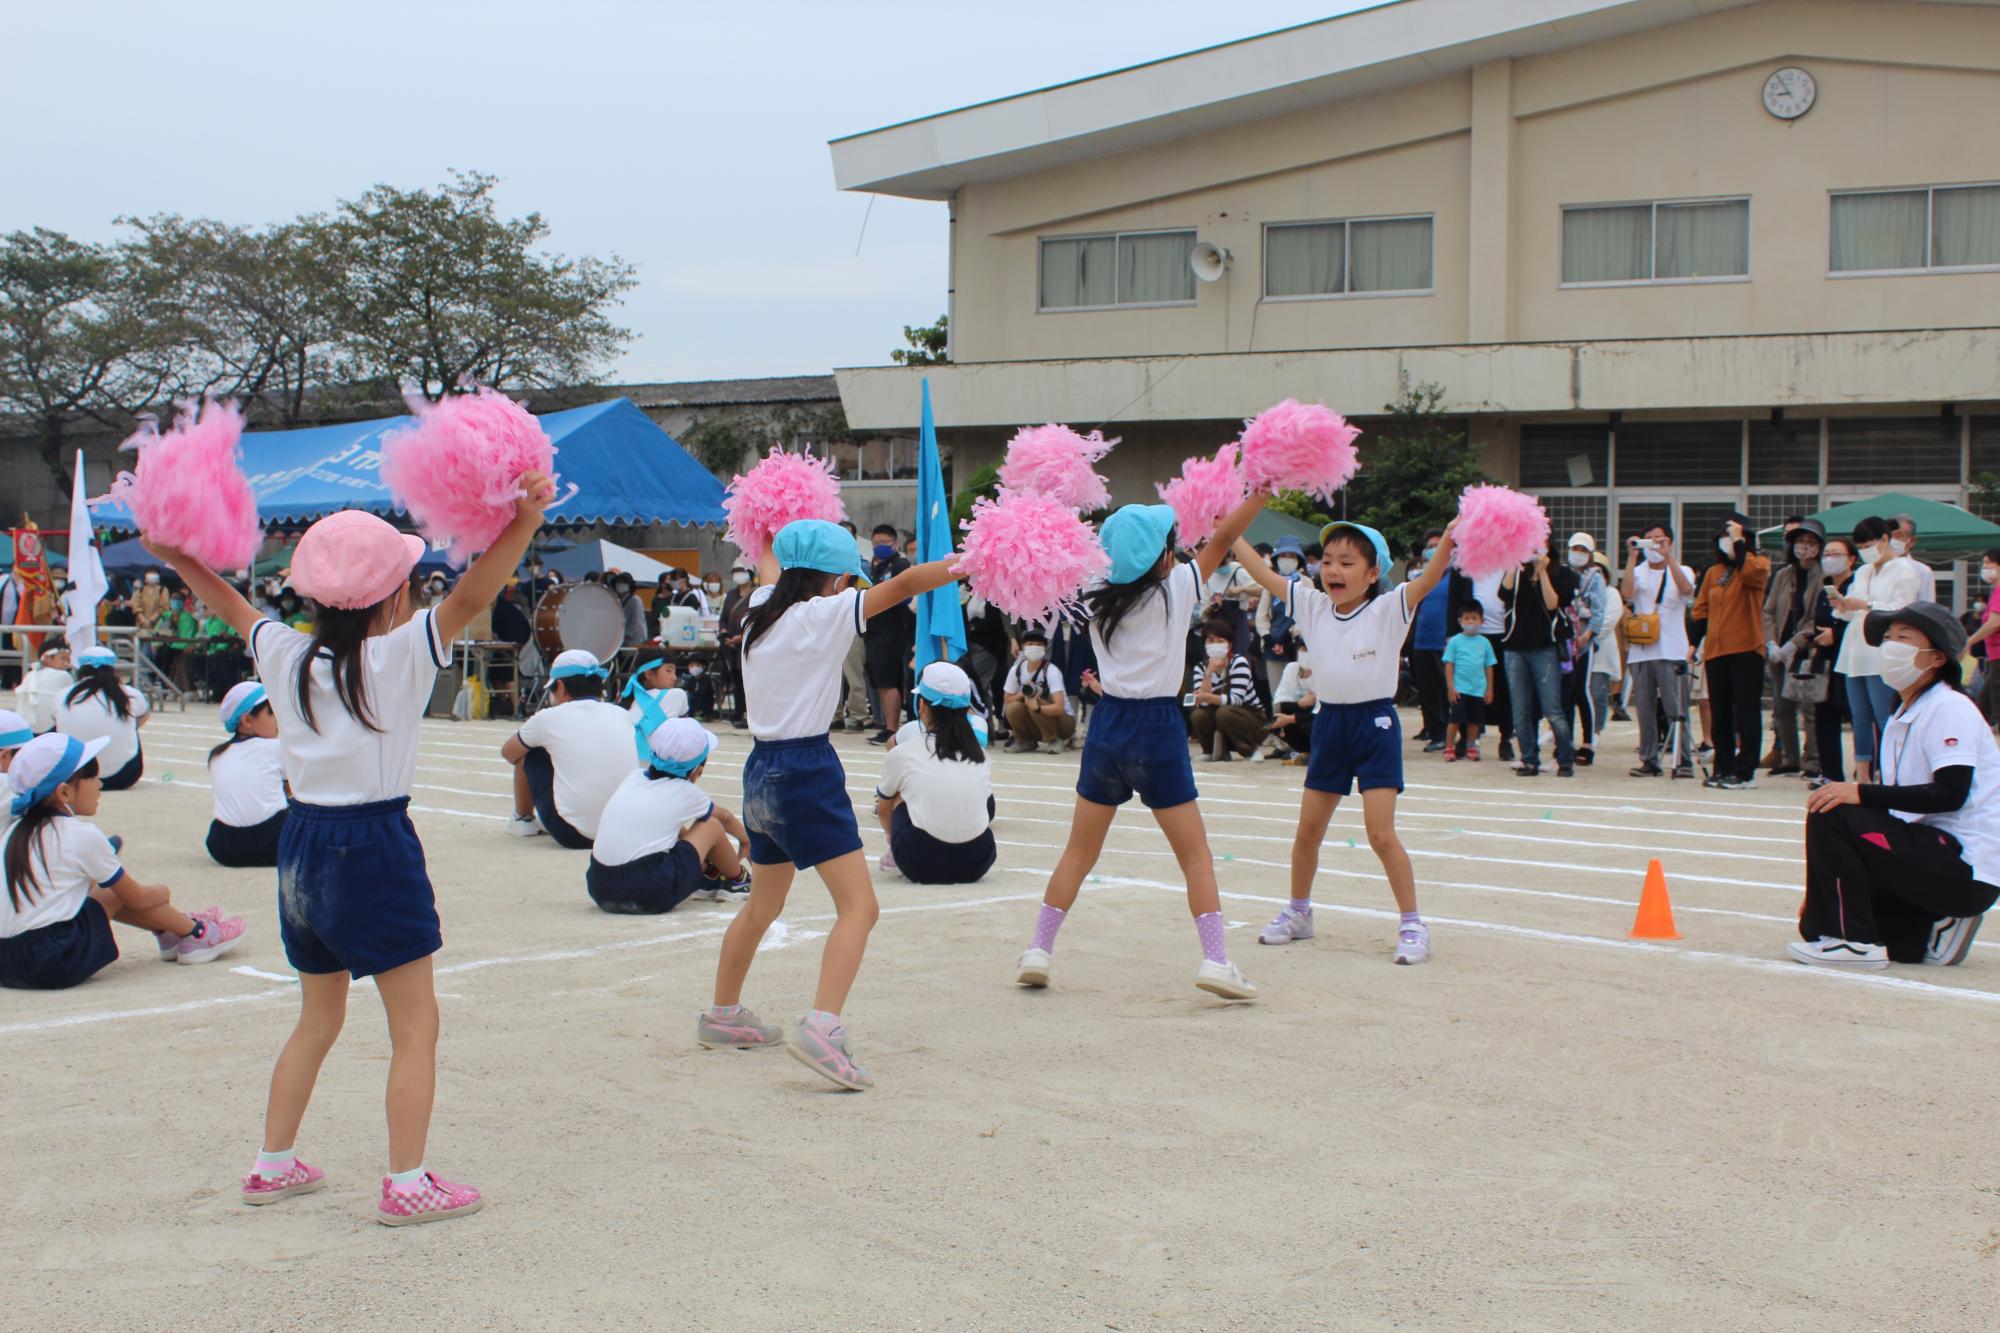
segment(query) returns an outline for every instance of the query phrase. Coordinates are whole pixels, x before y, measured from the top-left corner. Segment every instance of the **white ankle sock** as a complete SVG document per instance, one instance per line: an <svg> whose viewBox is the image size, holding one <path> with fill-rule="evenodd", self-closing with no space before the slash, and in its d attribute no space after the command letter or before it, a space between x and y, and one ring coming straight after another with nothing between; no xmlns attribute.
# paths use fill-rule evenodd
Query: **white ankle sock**
<svg viewBox="0 0 2000 1333"><path fill-rule="evenodd" d="M389 1173L388 1177L390 1189L401 1192L412 1192L422 1187L427 1171L425 1167L421 1165L409 1171Z"/></svg>
<svg viewBox="0 0 2000 1333"><path fill-rule="evenodd" d="M290 1168L295 1160L295 1154L293 1149L288 1148L280 1151L260 1151L253 1167L253 1173L268 1178L280 1175Z"/></svg>

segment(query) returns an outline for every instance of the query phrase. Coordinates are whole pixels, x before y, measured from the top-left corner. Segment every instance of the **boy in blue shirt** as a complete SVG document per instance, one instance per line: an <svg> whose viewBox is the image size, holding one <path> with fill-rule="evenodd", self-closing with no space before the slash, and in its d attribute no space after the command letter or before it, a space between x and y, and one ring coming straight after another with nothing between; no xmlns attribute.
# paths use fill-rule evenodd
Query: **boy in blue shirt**
<svg viewBox="0 0 2000 1333"><path fill-rule="evenodd" d="M1493 693L1492 672L1498 661L1491 644L1481 633L1483 614L1477 602L1469 602L1459 615L1460 631L1444 646L1443 659L1450 710L1444 758L1448 762L1463 758L1479 761L1478 740Z"/></svg>

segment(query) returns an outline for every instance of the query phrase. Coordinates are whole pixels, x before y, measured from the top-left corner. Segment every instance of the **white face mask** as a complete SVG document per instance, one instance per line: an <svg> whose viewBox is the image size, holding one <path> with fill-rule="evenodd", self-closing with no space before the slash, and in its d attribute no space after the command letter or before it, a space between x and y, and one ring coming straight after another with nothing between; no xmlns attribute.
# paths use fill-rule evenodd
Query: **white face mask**
<svg viewBox="0 0 2000 1333"><path fill-rule="evenodd" d="M1642 553L1646 562L1651 565L1665 564L1666 559L1666 553L1662 546L1655 544L1648 544L1642 548Z"/></svg>
<svg viewBox="0 0 2000 1333"><path fill-rule="evenodd" d="M1898 640L1886 640L1880 646L1880 675L1886 684L1899 691L1917 682L1927 670L1916 665L1916 657L1926 649Z"/></svg>
<svg viewBox="0 0 2000 1333"><path fill-rule="evenodd" d="M2000 578L2000 571L1991 565L1983 565L1981 569L1981 577L1984 582L1993 583Z"/></svg>
<svg viewBox="0 0 2000 1333"><path fill-rule="evenodd" d="M1904 556L1910 549L1910 544L1907 540L1900 537L1890 538L1889 547L1894 556Z"/></svg>
<svg viewBox="0 0 2000 1333"><path fill-rule="evenodd" d="M160 582L160 576L156 573L146 573L144 582L150 586L157 586Z"/></svg>
<svg viewBox="0 0 2000 1333"><path fill-rule="evenodd" d="M1725 557L1733 557L1735 553L1736 541L1726 535L1717 539L1717 546L1720 553Z"/></svg>
<svg viewBox="0 0 2000 1333"><path fill-rule="evenodd" d="M1572 550L1568 555L1568 563L1574 569L1583 570L1590 562L1590 557L1587 552Z"/></svg>
<svg viewBox="0 0 2000 1333"><path fill-rule="evenodd" d="M1882 554L1878 546L1870 546L1861 550L1860 555L1863 565L1874 565L1882 558Z"/></svg>
<svg viewBox="0 0 2000 1333"><path fill-rule="evenodd" d="M720 582L709 582L704 585L707 592L711 594L718 593L722 590Z"/></svg>
<svg viewBox="0 0 2000 1333"><path fill-rule="evenodd" d="M1837 577L1847 571L1849 563L1845 556L1829 554L1822 557L1820 561L1821 569L1826 576Z"/></svg>
<svg viewBox="0 0 2000 1333"><path fill-rule="evenodd" d="M690 677L699 678L704 674L705 668L699 664L691 664L687 669L688 673Z"/></svg>
<svg viewBox="0 0 2000 1333"><path fill-rule="evenodd" d="M1207 657L1212 661L1220 661L1227 657L1230 645L1222 643L1210 643L1205 645Z"/></svg>
<svg viewBox="0 0 2000 1333"><path fill-rule="evenodd" d="M1047 649L1041 645L1030 645L1023 648L1022 655L1025 660L1031 663L1038 663L1045 659Z"/></svg>
<svg viewBox="0 0 2000 1333"><path fill-rule="evenodd" d="M750 580L750 573L745 570L734 570L731 576L733 584L737 586L743 586L748 584Z"/></svg>
<svg viewBox="0 0 2000 1333"><path fill-rule="evenodd" d="M1300 562L1296 558L1286 556L1277 558L1276 569L1282 575L1289 576L1297 572L1300 567Z"/></svg>

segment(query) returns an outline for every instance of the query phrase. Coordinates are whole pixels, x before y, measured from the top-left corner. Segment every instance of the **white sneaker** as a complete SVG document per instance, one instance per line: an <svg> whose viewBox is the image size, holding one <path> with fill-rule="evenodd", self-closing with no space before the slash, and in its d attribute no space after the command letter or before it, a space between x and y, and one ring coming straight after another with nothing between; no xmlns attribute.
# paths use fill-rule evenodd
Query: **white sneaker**
<svg viewBox="0 0 2000 1333"><path fill-rule="evenodd" d="M1312 938L1314 931L1311 909L1301 912L1287 905L1259 934L1259 944L1276 945Z"/></svg>
<svg viewBox="0 0 2000 1333"><path fill-rule="evenodd" d="M1053 754L1063 753L1064 747L1061 741L1047 741L1042 744L1040 748L1042 753Z"/></svg>
<svg viewBox="0 0 2000 1333"><path fill-rule="evenodd" d="M523 816L516 814L509 819L506 827L509 834L525 838L543 835L545 831L535 816Z"/></svg>
<svg viewBox="0 0 2000 1333"><path fill-rule="evenodd" d="M1880 970L1887 967L1889 960L1885 948L1878 944L1856 943L1830 937L1823 937L1815 941L1792 941L1787 946L1788 955L1796 961L1811 965L1850 969Z"/></svg>
<svg viewBox="0 0 2000 1333"><path fill-rule="evenodd" d="M900 873L892 852L886 851L880 857L878 861L879 868L884 875L896 875Z"/></svg>
<svg viewBox="0 0 2000 1333"><path fill-rule="evenodd" d="M1050 951L1031 947L1021 955L1017 965L1017 985L1030 988L1042 988L1047 986L1051 961Z"/></svg>
<svg viewBox="0 0 2000 1333"><path fill-rule="evenodd" d="M1420 922L1414 925L1401 928L1393 960L1398 965L1414 965L1426 962L1430 956L1430 943L1427 925Z"/></svg>
<svg viewBox="0 0 2000 1333"><path fill-rule="evenodd" d="M1254 1000L1258 993L1256 986L1248 981L1234 963L1219 963L1205 960L1198 971L1195 985L1199 989L1230 1000Z"/></svg>
<svg viewBox="0 0 2000 1333"><path fill-rule="evenodd" d="M1957 965L1964 960L1978 932L1982 920L1981 916L1955 918L1941 918L1933 924L1923 961L1924 965L1942 966Z"/></svg>
<svg viewBox="0 0 2000 1333"><path fill-rule="evenodd" d="M1252 753L1250 757L1250 761L1256 763L1265 762L1270 756L1264 749L1260 748Z"/></svg>

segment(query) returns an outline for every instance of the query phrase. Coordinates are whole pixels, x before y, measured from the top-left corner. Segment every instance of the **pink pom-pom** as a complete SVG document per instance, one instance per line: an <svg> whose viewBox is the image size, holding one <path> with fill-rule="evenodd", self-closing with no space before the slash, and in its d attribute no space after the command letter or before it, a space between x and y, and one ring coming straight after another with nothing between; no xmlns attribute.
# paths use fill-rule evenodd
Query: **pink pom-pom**
<svg viewBox="0 0 2000 1333"><path fill-rule="evenodd" d="M830 460L783 451L775 447L747 473L732 477L723 505L728 518L726 537L748 560L760 560L776 533L788 523L812 518L839 523L846 515Z"/></svg>
<svg viewBox="0 0 2000 1333"><path fill-rule="evenodd" d="M150 417L121 448L138 450L138 459L133 472L120 472L106 498L127 505L143 537L194 556L214 570L229 572L249 567L262 543L256 498L236 459L245 420L235 404L209 402L198 410L194 402L184 403L172 429L163 437Z"/></svg>
<svg viewBox="0 0 2000 1333"><path fill-rule="evenodd" d="M1196 549L1212 535L1219 521L1241 503L1246 493L1245 481L1237 463L1237 446L1228 444L1212 460L1198 457L1185 460L1179 477L1156 487L1162 500L1175 510L1178 540L1184 548Z"/></svg>
<svg viewBox="0 0 2000 1333"><path fill-rule="evenodd" d="M1461 496L1458 521L1453 532L1454 547L1453 562L1468 577L1478 578L1518 567L1548 543L1551 522L1536 498L1499 485L1477 484L1467 487Z"/></svg>
<svg viewBox="0 0 2000 1333"><path fill-rule="evenodd" d="M971 590L1014 618L1046 627L1071 608L1090 583L1103 577L1110 563L1093 529L1060 499L1003 491L997 500L981 499L974 503L972 518L966 524L958 565Z"/></svg>
<svg viewBox="0 0 2000 1333"><path fill-rule="evenodd" d="M1288 398L1251 418L1241 435L1243 466L1247 485L1254 491L1301 490L1327 500L1351 479L1360 465L1354 442L1361 432L1338 414L1320 404L1303 404Z"/></svg>
<svg viewBox="0 0 2000 1333"><path fill-rule="evenodd" d="M553 474L555 449L548 435L531 413L502 393L480 385L474 392L451 395L436 403L409 398L416 424L391 432L383 438L381 474L397 506L406 510L423 537L446 548L447 558L458 566L492 546L515 516L521 475L531 471Z"/></svg>
<svg viewBox="0 0 2000 1333"><path fill-rule="evenodd" d="M1021 429L1010 442L998 474L1001 486L1014 493L1050 498L1081 512L1107 507L1110 498L1105 478L1095 472L1092 465L1106 455L1117 441L1104 439L1098 431L1083 436L1067 426L1052 424Z"/></svg>

